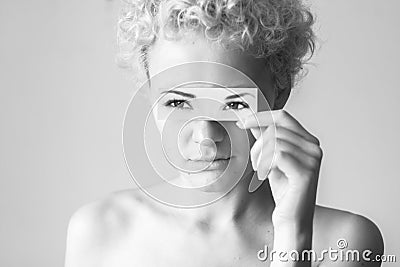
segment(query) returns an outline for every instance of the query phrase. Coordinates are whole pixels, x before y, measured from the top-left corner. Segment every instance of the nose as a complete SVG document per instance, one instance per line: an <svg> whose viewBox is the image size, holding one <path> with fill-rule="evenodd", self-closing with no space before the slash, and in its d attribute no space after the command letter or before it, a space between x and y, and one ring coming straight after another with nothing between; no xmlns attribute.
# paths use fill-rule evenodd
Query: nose
<svg viewBox="0 0 400 267"><path fill-rule="evenodd" d="M225 129L224 128L221 124L216 121L204 120L196 120L192 122L193 124L192 140L196 143L202 144L203 143L208 140L216 143L221 142L223 141L225 133Z"/></svg>

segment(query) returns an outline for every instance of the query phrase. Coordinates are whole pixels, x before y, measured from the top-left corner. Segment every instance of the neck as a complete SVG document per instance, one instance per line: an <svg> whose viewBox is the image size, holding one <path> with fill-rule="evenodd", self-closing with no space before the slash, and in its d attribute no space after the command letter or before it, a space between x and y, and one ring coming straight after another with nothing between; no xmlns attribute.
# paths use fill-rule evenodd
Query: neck
<svg viewBox="0 0 400 267"><path fill-rule="evenodd" d="M266 218L271 214L275 204L273 200L268 181L264 181L262 185L253 193L248 192L249 183L253 176L254 172L251 172L242 178L235 187L220 199L208 205L192 209L186 209L184 213L186 217L196 225L206 224L215 228L220 227L225 227L229 224L236 224L242 221L255 220L261 217ZM218 193L202 192L204 194L216 194ZM264 210L265 212L260 213L260 210Z"/></svg>

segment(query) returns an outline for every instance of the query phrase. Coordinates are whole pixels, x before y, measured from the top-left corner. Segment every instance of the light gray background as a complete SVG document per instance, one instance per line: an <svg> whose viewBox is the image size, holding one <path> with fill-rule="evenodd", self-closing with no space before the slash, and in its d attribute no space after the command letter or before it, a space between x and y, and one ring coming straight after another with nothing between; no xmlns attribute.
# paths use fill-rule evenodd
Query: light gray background
<svg viewBox="0 0 400 267"><path fill-rule="evenodd" d="M64 261L65 241L68 220L74 211L84 204L114 191L135 186L124 164L121 141L123 115L132 94L131 81L114 64L115 42L115 28L119 3L114 1L96 0L79 1L51 0L22 1L0 0L0 266L62 266ZM400 256L399 244L400 230L398 226L399 218L399 134L400 126L398 101L400 96L399 79L399 65L400 17L398 13L400 2L395 0L378 1L366 0L321 0L312 2L318 18L317 32L323 43L309 68L310 73L294 91L286 107L306 128L319 137L325 152L319 186L318 203L363 214L379 225L385 240L385 253Z"/></svg>

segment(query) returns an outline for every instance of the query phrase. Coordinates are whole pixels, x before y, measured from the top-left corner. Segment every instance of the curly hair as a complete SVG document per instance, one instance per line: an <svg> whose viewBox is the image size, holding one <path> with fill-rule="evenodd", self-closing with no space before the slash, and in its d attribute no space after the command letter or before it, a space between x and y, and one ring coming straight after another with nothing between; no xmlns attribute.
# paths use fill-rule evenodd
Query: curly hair
<svg viewBox="0 0 400 267"><path fill-rule="evenodd" d="M307 6L300 0L123 0L123 5L118 23L117 34L118 51L117 60L120 67L132 69L136 68L137 82L142 74L149 78L147 58L148 49L163 31L164 38L171 40L178 40L184 36L186 32L197 31L203 31L205 37L226 49L237 48L250 54L257 58L265 58L273 77L274 86L277 91L294 87L294 81L299 80L303 69L303 64L313 56L315 48L315 35L312 29L315 19Z"/></svg>

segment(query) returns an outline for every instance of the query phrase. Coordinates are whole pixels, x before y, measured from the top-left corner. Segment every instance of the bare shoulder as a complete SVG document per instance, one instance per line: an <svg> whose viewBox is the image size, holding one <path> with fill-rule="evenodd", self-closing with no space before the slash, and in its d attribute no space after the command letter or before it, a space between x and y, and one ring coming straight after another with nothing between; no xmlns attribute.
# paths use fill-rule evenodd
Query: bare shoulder
<svg viewBox="0 0 400 267"><path fill-rule="evenodd" d="M384 244L381 232L376 224L371 220L365 216L347 211L317 205L315 210L314 223L314 238L313 243L316 250L321 251L328 248L343 250L359 250L360 253L365 250L369 250L372 252L368 257L372 259L377 255L382 254L384 250ZM322 266L381 266L378 262L374 261L368 262L350 262L330 261L328 258Z"/></svg>
<svg viewBox="0 0 400 267"><path fill-rule="evenodd" d="M65 266L96 266L96 259L100 261L98 255L108 252L110 248L123 239L129 237L137 221L138 216L145 210L143 206L146 205L143 196L139 189L128 189L114 192L100 199L96 200L84 205L74 212L69 221L67 233L67 240L65 260Z"/></svg>

